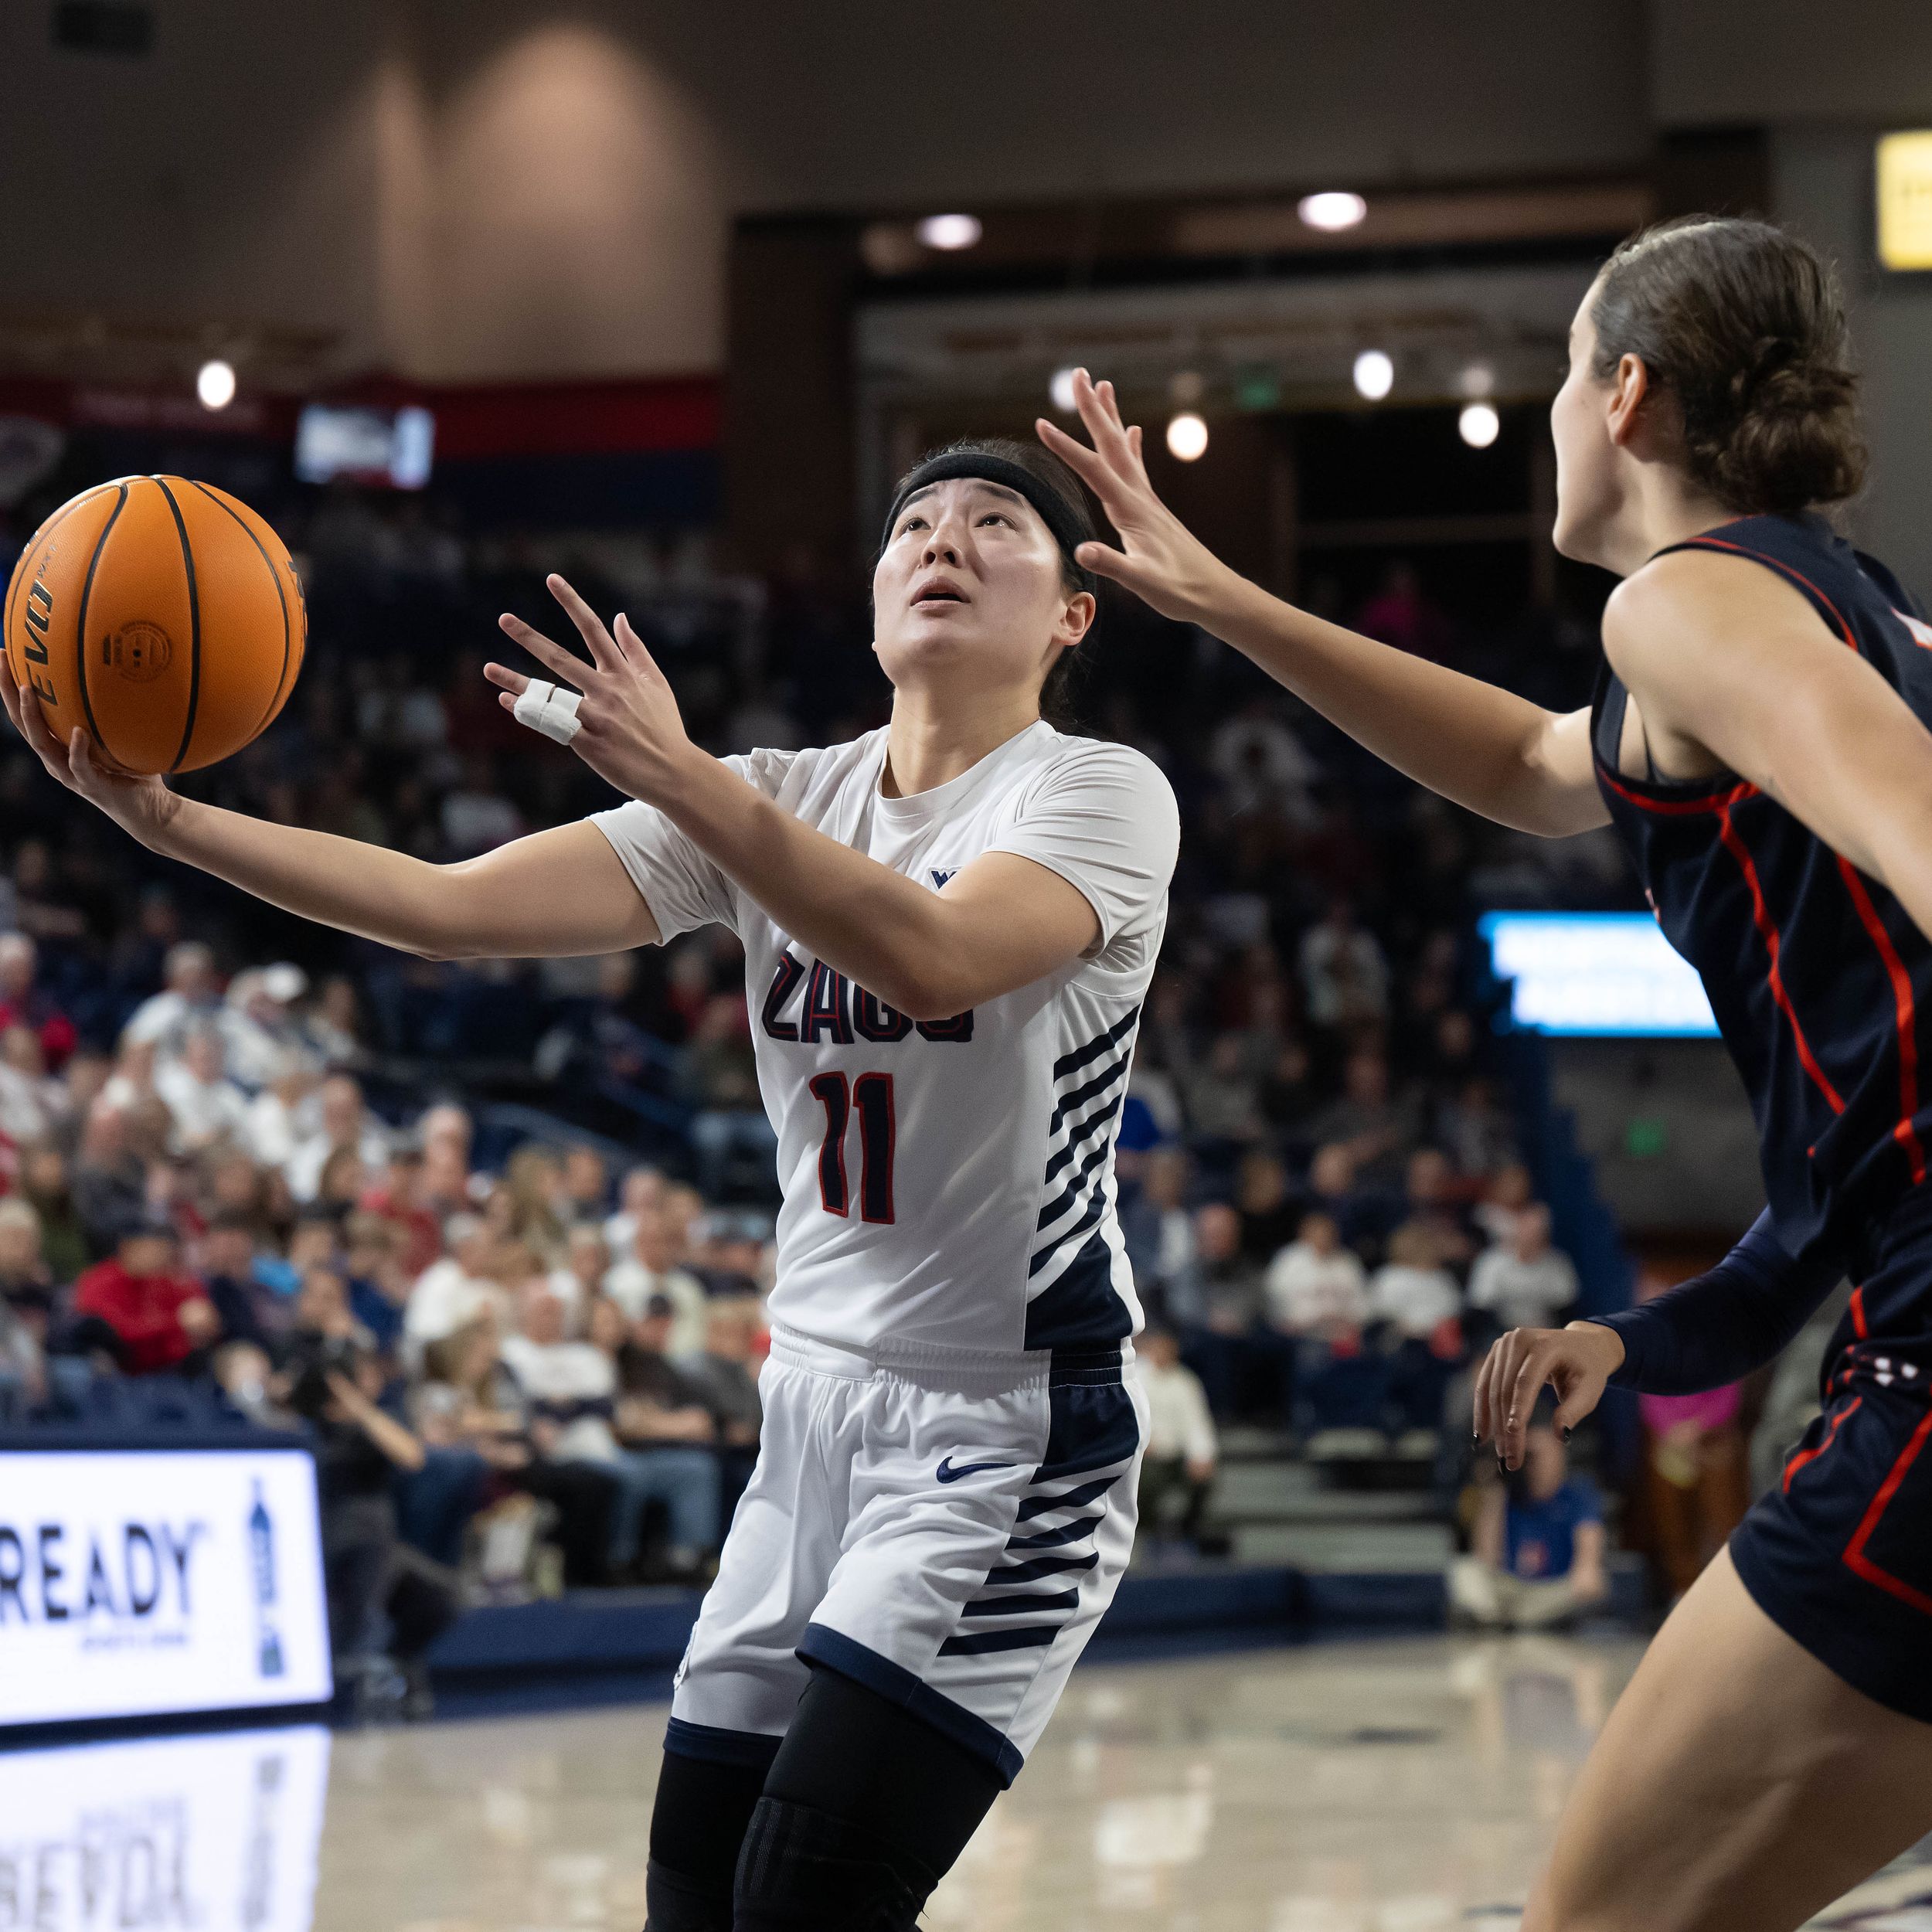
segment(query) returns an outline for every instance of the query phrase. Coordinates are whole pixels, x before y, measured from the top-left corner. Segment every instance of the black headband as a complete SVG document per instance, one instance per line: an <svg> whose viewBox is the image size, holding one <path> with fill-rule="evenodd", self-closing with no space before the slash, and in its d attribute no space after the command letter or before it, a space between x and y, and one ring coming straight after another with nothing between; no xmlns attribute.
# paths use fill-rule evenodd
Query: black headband
<svg viewBox="0 0 1932 1932"><path fill-rule="evenodd" d="M904 505L911 496L930 486L947 480L968 478L994 483L1015 492L1033 507L1049 529L1083 589L1090 593L1095 590L1094 576L1080 565L1074 553L1080 543L1093 539L1094 533L1079 512L1057 492L1022 464L994 454L968 451L943 451L919 465L908 477L895 499L885 523L881 544L882 551L889 543Z"/></svg>

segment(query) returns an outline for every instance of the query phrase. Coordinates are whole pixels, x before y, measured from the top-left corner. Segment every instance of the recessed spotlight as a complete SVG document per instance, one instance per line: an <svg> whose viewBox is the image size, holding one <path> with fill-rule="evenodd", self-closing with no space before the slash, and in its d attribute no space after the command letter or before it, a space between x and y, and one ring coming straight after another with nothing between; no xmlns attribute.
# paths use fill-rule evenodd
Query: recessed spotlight
<svg viewBox="0 0 1932 1932"><path fill-rule="evenodd" d="M1475 449L1487 448L1496 440L1500 430L1500 418L1494 406L1485 401L1475 401L1465 405L1458 418L1458 430L1464 442Z"/></svg>
<svg viewBox="0 0 1932 1932"><path fill-rule="evenodd" d="M970 249L981 241L984 226L978 217L964 213L930 216L920 221L917 230L919 240L928 248L947 252Z"/></svg>
<svg viewBox="0 0 1932 1932"><path fill-rule="evenodd" d="M1352 192L1331 191L1308 195L1299 202L1297 210L1303 223L1322 232L1339 232L1358 225L1366 217L1367 205L1363 197Z"/></svg>
<svg viewBox="0 0 1932 1932"><path fill-rule="evenodd" d="M1057 370L1052 376L1049 385L1049 396L1054 409L1063 413L1073 413L1077 407L1075 380L1077 372L1076 367L1068 366Z"/></svg>
<svg viewBox="0 0 1932 1932"><path fill-rule="evenodd" d="M1387 396L1393 388L1395 372L1392 358L1379 349L1368 349L1359 353L1354 362L1352 372L1353 384L1359 394L1367 400L1379 400Z"/></svg>
<svg viewBox="0 0 1932 1932"><path fill-rule="evenodd" d="M1165 440L1170 454L1182 462L1192 462L1199 459L1205 452L1209 443L1209 429L1203 418L1197 413L1189 411L1175 415L1168 423Z"/></svg>
<svg viewBox="0 0 1932 1932"><path fill-rule="evenodd" d="M228 362L219 359L209 360L200 367L196 376L196 393L202 406L211 411L219 411L228 406L236 396L237 384L235 370Z"/></svg>

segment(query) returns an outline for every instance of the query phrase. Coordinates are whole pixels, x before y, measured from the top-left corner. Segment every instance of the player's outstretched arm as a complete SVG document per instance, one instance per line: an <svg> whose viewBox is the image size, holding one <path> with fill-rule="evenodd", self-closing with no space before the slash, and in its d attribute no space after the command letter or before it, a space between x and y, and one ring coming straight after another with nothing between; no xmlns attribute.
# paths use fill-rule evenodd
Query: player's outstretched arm
<svg viewBox="0 0 1932 1932"><path fill-rule="evenodd" d="M809 826L688 739L670 686L624 615L609 630L563 579L548 581L591 653L588 663L509 614L502 628L540 662L549 675L581 692L571 749L621 791L659 810L801 946L913 1020L944 1019L1039 979L1077 960L1100 939L1100 917L1080 890L1045 866L1013 852L983 854L937 893ZM532 682L526 675L494 662L485 668L508 709Z"/></svg>
<svg viewBox="0 0 1932 1932"><path fill-rule="evenodd" d="M1193 624L1230 643L1350 736L1415 781L1493 820L1543 835L1568 835L1607 822L1591 767L1586 713L1556 714L1493 686L1322 621L1272 597L1222 563L1188 531L1153 491L1141 459L1141 429L1123 424L1111 385L1076 374L1077 406L1094 442L1090 448L1043 418L1036 426L1043 440L1092 487L1121 539L1121 548L1089 543L1077 554L1083 566L1121 583L1165 616Z"/></svg>
<svg viewBox="0 0 1932 1932"><path fill-rule="evenodd" d="M37 703L24 703L1 656L0 692L9 717L51 774L155 852L196 866L286 910L403 950L434 958L575 956L655 943L657 927L608 842L594 825L581 822L535 834L473 860L439 866L393 850L328 834L265 821L182 797L158 777L134 777L100 765L80 730L65 747L48 730Z"/></svg>

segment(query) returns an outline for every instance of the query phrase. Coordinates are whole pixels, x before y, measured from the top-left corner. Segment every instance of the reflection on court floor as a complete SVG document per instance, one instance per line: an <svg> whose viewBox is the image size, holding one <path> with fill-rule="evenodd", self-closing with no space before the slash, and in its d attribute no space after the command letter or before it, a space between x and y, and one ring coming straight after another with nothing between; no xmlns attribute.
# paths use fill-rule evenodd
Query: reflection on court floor
<svg viewBox="0 0 1932 1932"><path fill-rule="evenodd" d="M1530 1639L1367 1641L1080 1671L1038 1753L932 1903L927 1923L950 1932L1512 1932L1576 1770L1640 1652L1634 1644ZM255 1733L0 1756L0 1926L59 1932L639 1932L648 1822L665 1712L638 1706L540 1717L346 1733ZM1869 1884L1818 1923L1862 1932L1932 1932L1932 1846Z"/></svg>

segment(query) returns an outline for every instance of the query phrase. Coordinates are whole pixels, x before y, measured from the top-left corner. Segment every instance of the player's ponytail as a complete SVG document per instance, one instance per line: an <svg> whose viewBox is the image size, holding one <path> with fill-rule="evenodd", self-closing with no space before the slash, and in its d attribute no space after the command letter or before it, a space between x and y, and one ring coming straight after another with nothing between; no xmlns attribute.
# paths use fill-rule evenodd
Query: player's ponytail
<svg viewBox="0 0 1932 1932"><path fill-rule="evenodd" d="M1790 513L1850 497L1862 485L1866 464L1842 294L1835 274L1809 247L1773 224L1752 219L1696 216L1658 225L1624 243L1600 274L1591 314L1597 338L1594 374L1607 381L1625 354L1639 357L1653 382L1675 397L1682 415L1685 464L1693 480L1737 513Z"/></svg>

